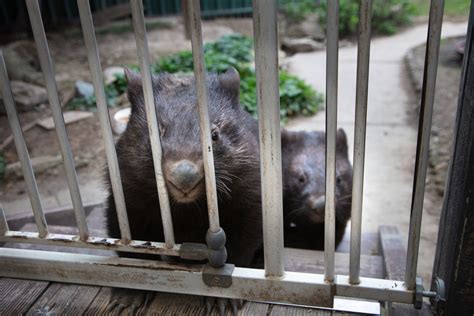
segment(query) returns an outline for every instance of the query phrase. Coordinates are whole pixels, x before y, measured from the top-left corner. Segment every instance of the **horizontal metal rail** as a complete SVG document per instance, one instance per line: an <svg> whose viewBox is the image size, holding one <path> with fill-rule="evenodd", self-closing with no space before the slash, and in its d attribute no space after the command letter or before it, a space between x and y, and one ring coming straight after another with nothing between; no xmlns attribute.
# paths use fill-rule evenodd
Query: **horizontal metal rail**
<svg viewBox="0 0 474 316"><path fill-rule="evenodd" d="M122 240L125 244L131 240L131 236L127 214L124 195L118 161L114 143L104 86L102 72L92 18L91 9L88 1L78 0L77 2L85 44L88 54L88 59L96 97L96 101L102 133L104 140L108 169L118 220Z"/></svg>
<svg viewBox="0 0 474 316"><path fill-rule="evenodd" d="M408 304L413 303L415 293L406 288L403 281L395 281L367 278L361 278L358 286L350 285L348 276L336 275L334 285L326 283L322 274L287 272L280 278L267 278L264 271L244 268L235 268L232 274L232 286L228 288L210 287L205 284L202 277L202 265L184 265L172 264L160 261L152 261L124 258L51 252L32 250L0 248L0 276L5 277L21 278L83 284L129 288L197 295L205 294L210 296L296 304L316 306L332 307L333 295L376 300L385 300Z"/></svg>
<svg viewBox="0 0 474 316"><path fill-rule="evenodd" d="M160 208L166 245L171 249L175 244L173 225L168 193L162 170L162 149L156 112L149 53L145 26L142 0L131 0L132 16L138 56L141 72L144 97L152 154Z"/></svg>
<svg viewBox="0 0 474 316"><path fill-rule="evenodd" d="M3 97L3 101L7 114L10 126L12 130L13 136L25 181L37 228L40 235L42 238L48 234L48 230L42 204L30 158L23 134L23 133L15 106L13 95L9 81L7 70L2 50L0 50L0 91Z"/></svg>
<svg viewBox="0 0 474 316"><path fill-rule="evenodd" d="M42 20L40 8L37 0L26 0L27 9L29 16L33 33L37 48L39 60L45 82L57 136L59 145L65 168L67 180L74 209L75 218L81 239L87 239L89 234L83 205L81 197L72 153L62 113L54 72L53 65Z"/></svg>
<svg viewBox="0 0 474 316"><path fill-rule="evenodd" d="M125 244L121 239L101 237L90 237L86 240L81 240L77 235L55 234L48 234L45 238L40 238L37 232L9 231L7 230L2 234L0 230L0 242L20 243L24 243L41 245L91 249L116 251L138 253L160 255L173 256L198 260L203 260L207 259L207 247L203 244L181 244L177 244L172 248L167 247L166 243L133 240ZM195 245L193 248L187 245ZM1 223L0 228L4 225Z"/></svg>

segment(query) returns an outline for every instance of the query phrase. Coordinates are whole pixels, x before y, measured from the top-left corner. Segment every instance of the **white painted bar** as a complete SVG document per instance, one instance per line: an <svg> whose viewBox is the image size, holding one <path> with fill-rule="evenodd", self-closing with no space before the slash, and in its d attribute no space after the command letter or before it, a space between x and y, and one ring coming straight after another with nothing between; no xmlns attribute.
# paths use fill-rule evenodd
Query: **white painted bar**
<svg viewBox="0 0 474 316"><path fill-rule="evenodd" d="M253 17L255 44L255 55L257 90L257 98L259 125L260 158L262 201L265 272L267 276L278 277L284 275L283 256L283 222L282 177L281 146L280 121L279 79L278 62L276 0L253 0Z"/></svg>
<svg viewBox="0 0 474 316"><path fill-rule="evenodd" d="M3 53L3 52L0 48L0 89L14 139L23 174L34 216L36 225L39 233L41 237L45 237L48 233L47 223L44 215L43 208L37 185L35 175L31 163L28 151L23 135L18 115L16 111L14 99L9 80ZM5 221L5 225L2 224L3 228L8 228Z"/></svg>
<svg viewBox="0 0 474 316"><path fill-rule="evenodd" d="M365 299L394 302L409 304L413 304L415 296L414 291L408 290L403 281L399 281L380 279L368 278L360 277L358 285L351 284L350 277L343 275L337 275L335 295L340 296Z"/></svg>
<svg viewBox="0 0 474 316"><path fill-rule="evenodd" d="M416 274L421 227L426 176L428 166L429 152L429 147L433 109L434 102L439 51L444 7L444 0L432 0L431 2L426 54L425 59L419 122L415 169L409 231L405 279L408 289L415 289Z"/></svg>
<svg viewBox="0 0 474 316"><path fill-rule="evenodd" d="M202 39L200 4L199 1L189 1L187 6L191 35L194 69L198 101L200 129L200 138L202 143L203 161L205 174L206 192L209 217L210 229L212 232L216 232L220 229L219 218L216 185L213 153L212 146L210 123L208 109L208 93L206 81L206 70L204 62L204 55Z"/></svg>
<svg viewBox="0 0 474 316"><path fill-rule="evenodd" d="M331 287L325 283L322 275L303 273L288 272L280 279L267 278L262 270L235 268L232 275L232 286L228 288L210 287L204 283L201 270L203 265L181 265L168 263L161 261L152 261L124 258L74 254L17 249L0 248L0 276L41 280L139 289L196 295L201 295L241 299L286 302L296 304L315 305L332 307Z"/></svg>
<svg viewBox="0 0 474 316"><path fill-rule="evenodd" d="M338 68L339 16L339 0L328 1L327 40L326 65L326 156L326 178L325 217L325 244L324 248L325 254L325 280L331 283L334 279L335 245L335 241L336 193L336 152L337 118Z"/></svg>
<svg viewBox="0 0 474 316"><path fill-rule="evenodd" d="M38 0L26 0L27 9L34 37L37 47L39 59L46 86L47 91L60 149L64 163L65 169L76 221L80 233L81 239L86 240L89 234L80 192L72 153L66 130L57 89L51 56L49 50L46 36L43 25L40 8L38 4Z"/></svg>
<svg viewBox="0 0 474 316"><path fill-rule="evenodd" d="M166 245L170 248L174 247L175 243L174 233L168 193L165 182L162 169L162 151L154 97L153 92L152 78L149 53L145 26L142 0L131 0L132 15L138 56L142 77L143 88L146 112L148 124L155 174L158 192L161 214Z"/></svg>
<svg viewBox="0 0 474 316"><path fill-rule="evenodd" d="M94 29L89 1L78 0L77 2L84 39L88 55L88 59L94 87L99 118L105 146L109 175L116 208L120 231L123 242L127 243L131 240L131 236L126 208L120 172L114 142L104 87L102 72Z"/></svg>
<svg viewBox="0 0 474 316"><path fill-rule="evenodd" d="M369 299L411 304L414 299L414 292L406 289L403 281L397 281L367 278L360 278L360 285L350 285L348 276L340 275L335 276L335 286L326 283L322 274L287 272L280 278L268 278L263 270L243 268L235 268L232 274L232 285L228 288L210 287L204 284L202 276L202 265L181 265L157 261L65 253L22 249L0 248L0 276L18 278L128 288L196 295L203 295L260 301L327 307L332 307L334 295L346 297ZM54 261L54 270L51 266Z"/></svg>
<svg viewBox="0 0 474 316"><path fill-rule="evenodd" d="M0 242L23 243L54 246L63 246L77 248L118 251L138 253L152 254L172 256L180 256L181 245L176 245L172 248L168 248L165 243L133 240L126 244L120 239L101 237L90 237L86 240L80 240L77 235L54 234L49 234L43 238L39 238L38 233L18 231L8 231L4 236L0 236ZM203 259L207 259L206 255Z"/></svg>
<svg viewBox="0 0 474 316"><path fill-rule="evenodd" d="M0 204L0 236L3 235L4 235L9 232L9 228L8 223L6 219L4 210L2 206ZM1 55L1 51L0 53Z"/></svg>
<svg viewBox="0 0 474 316"><path fill-rule="evenodd" d="M360 7L359 34L358 45L357 68L356 99L355 130L354 143L353 170L352 207L351 217L350 280L351 284L358 284L360 280L359 276L360 272L361 234L364 172L367 111L368 85L370 52L371 22L373 0L360 0Z"/></svg>

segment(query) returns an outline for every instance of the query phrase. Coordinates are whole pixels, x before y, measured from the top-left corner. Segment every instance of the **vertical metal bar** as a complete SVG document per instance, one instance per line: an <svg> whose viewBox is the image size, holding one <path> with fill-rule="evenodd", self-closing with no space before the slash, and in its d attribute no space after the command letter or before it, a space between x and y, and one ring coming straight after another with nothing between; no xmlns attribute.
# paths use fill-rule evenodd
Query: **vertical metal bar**
<svg viewBox="0 0 474 316"><path fill-rule="evenodd" d="M9 230L8 223L6 219L4 210L2 206L0 204L0 236L3 235L4 235L9 232Z"/></svg>
<svg viewBox="0 0 474 316"><path fill-rule="evenodd" d="M336 145L337 123L337 104L338 82L338 64L339 16L339 0L333 0L328 2L327 40L326 69L326 169L326 182L325 215L325 244L324 248L325 256L325 277L326 281L330 282L334 281L335 241L335 206L336 172Z"/></svg>
<svg viewBox="0 0 474 316"><path fill-rule="evenodd" d="M192 46L194 69L198 100L200 128L200 135L202 146L205 176L206 190L210 229L212 232L216 232L220 229L217 197L214 164L208 108L208 94L206 82L206 70L204 62L204 55L202 39L201 18L200 6L199 1L189 1L186 6L189 11L188 14Z"/></svg>
<svg viewBox="0 0 474 316"><path fill-rule="evenodd" d="M360 283L360 269L361 237L361 224L362 214L365 149L367 110L368 88L369 71L370 49L371 25L372 5L372 0L361 0L360 5L359 31L357 65L356 102L355 126L353 166L352 212L351 215L351 238L350 261L350 276L349 280L351 284L356 284Z"/></svg>
<svg viewBox="0 0 474 316"><path fill-rule="evenodd" d="M414 289L415 285L419 246L426 176L429 156L429 147L433 109L437 71L444 6L444 0L432 0L431 2L424 70L419 122L415 169L409 231L405 279L408 289Z"/></svg>
<svg viewBox="0 0 474 316"><path fill-rule="evenodd" d="M283 221L281 143L280 130L280 109L279 86L278 59L276 13L277 5L275 0L253 0L253 17L255 44L255 54L257 89L257 97L259 124L260 157L261 177L263 223L265 264L266 276L282 276L284 272L283 261Z"/></svg>
<svg viewBox="0 0 474 316"><path fill-rule="evenodd" d="M122 240L125 244L131 240L131 235L128 220L120 172L114 142L104 87L102 72L94 29L89 1L78 0L77 3L86 47L88 55L89 64L95 91L98 111L102 132L104 139L108 168L117 214Z"/></svg>
<svg viewBox="0 0 474 316"><path fill-rule="evenodd" d="M152 77L149 61L149 53L147 41L146 29L144 20L143 5L142 0L131 0L132 17L138 54L142 76L142 81L147 118L152 152L155 175L157 185L161 214L166 245L171 248L175 245L174 232L168 194L162 170L162 151L156 112L155 103L153 92Z"/></svg>
<svg viewBox="0 0 474 316"><path fill-rule="evenodd" d="M37 47L40 63L47 89L49 101L51 108L59 145L64 164L71 197L74 208L76 222L79 230L79 235L82 240L86 240L89 235L85 214L82 202L72 153L65 126L64 119L62 115L60 102L53 69L53 65L49 50L38 3L38 0L26 0L27 7L33 32L34 37Z"/></svg>
<svg viewBox="0 0 474 316"><path fill-rule="evenodd" d="M15 107L14 99L10 85L2 49L0 51L0 90L3 96L4 105L7 113L18 155L21 165L34 216L38 231L40 237L45 237L48 233L46 221L33 169L31 163L28 151L23 135L18 116ZM0 229L7 227L0 223ZM0 222L2 219L0 213ZM1 211L3 214L3 209Z"/></svg>

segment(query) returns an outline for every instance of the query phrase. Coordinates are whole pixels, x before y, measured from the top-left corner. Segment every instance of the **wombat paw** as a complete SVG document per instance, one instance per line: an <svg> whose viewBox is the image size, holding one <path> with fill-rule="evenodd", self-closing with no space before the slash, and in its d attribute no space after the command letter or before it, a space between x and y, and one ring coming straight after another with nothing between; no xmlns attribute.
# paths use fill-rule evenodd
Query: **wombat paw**
<svg viewBox="0 0 474 316"><path fill-rule="evenodd" d="M114 288L111 293L108 306L107 307L107 312L114 315L118 315L122 313L122 311L127 310L126 313L128 315L135 315L139 308L142 307L146 308L149 302L151 302L154 296L154 292L137 290L126 289L118 288Z"/></svg>
<svg viewBox="0 0 474 316"><path fill-rule="evenodd" d="M242 308L243 304L243 300L231 299L222 298L208 297L204 297L204 301L206 306L206 316L210 316L213 309L217 304L218 312L219 310L219 315L222 316L226 315L231 310L233 316L237 316L238 314L238 310ZM231 309L228 309L228 308L230 304Z"/></svg>

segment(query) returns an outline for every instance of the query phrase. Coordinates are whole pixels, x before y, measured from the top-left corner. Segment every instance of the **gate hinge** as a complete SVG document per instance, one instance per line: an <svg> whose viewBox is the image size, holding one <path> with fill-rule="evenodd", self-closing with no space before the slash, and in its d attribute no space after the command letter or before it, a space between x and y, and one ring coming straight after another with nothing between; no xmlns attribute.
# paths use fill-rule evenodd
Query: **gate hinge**
<svg viewBox="0 0 474 316"><path fill-rule="evenodd" d="M206 285L213 287L218 287L227 288L232 285L232 276L235 266L236 265L230 264L226 264L219 268L213 268L210 264L206 264L203 268L202 273L203 280Z"/></svg>
<svg viewBox="0 0 474 316"><path fill-rule="evenodd" d="M436 309L441 308L444 304L446 300L445 291L445 285L443 280L439 277L435 277L432 284L434 291L424 291L422 279L421 277L417 277L416 280L415 294L415 298L414 307L417 309L422 309L423 297L429 297L432 306Z"/></svg>

